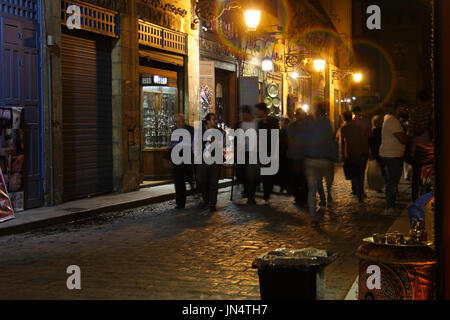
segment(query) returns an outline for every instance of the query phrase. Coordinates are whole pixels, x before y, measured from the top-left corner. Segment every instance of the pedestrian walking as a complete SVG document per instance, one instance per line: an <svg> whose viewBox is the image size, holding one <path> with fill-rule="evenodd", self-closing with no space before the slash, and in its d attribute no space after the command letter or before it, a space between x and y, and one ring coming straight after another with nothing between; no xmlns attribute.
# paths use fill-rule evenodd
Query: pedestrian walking
<svg viewBox="0 0 450 320"><path fill-rule="evenodd" d="M258 130L266 130L267 134L267 154L270 158L272 156L271 143L271 129L279 129L278 121L275 117L269 116L269 111L265 103L260 103L255 106L256 117L260 119L258 125ZM261 178L263 185L263 204L269 204L271 194L273 190L274 184L275 175L262 175ZM271 165L264 165L260 164L262 167ZM278 154L273 156L279 157ZM259 144L259 138L258 140L258 146Z"/></svg>
<svg viewBox="0 0 450 320"><path fill-rule="evenodd" d="M403 163L406 147L409 141L403 130L400 121L400 117L404 116L407 112L406 103L404 100L398 100L395 105L395 110L393 114L385 116L382 131L382 141L380 149L380 157L381 155L385 168L386 192L386 215L395 215L395 205L399 181L400 181L403 169Z"/></svg>
<svg viewBox="0 0 450 320"><path fill-rule="evenodd" d="M187 194L186 191L186 180L190 183L192 189L193 183L193 170L192 165L193 153L193 149L194 129L192 126L185 124L185 116L182 114L177 114L175 117L175 130L180 129L184 129L188 131L190 135L190 140L186 141L181 138L176 141L172 140L170 147L170 155L174 146L179 145L186 145L191 151L190 157L191 161L188 163L174 164L172 161L172 170L174 181L175 190L176 196L176 209L184 209L185 207ZM183 157L183 150L181 150L180 157Z"/></svg>
<svg viewBox="0 0 450 320"><path fill-rule="evenodd" d="M288 180L290 184L289 187L289 192L294 196L295 200L294 204L298 206L304 206L307 204L308 194L308 187L304 167L304 146L302 142L302 131L304 127L303 124L307 117L306 113L300 108L295 111L295 121L290 123L287 130L288 140L288 148L287 155L289 162L289 173L290 177Z"/></svg>
<svg viewBox="0 0 450 320"><path fill-rule="evenodd" d="M364 202L363 180L360 176L364 175L365 145L365 139L362 128L355 123L352 119L352 113L347 111L343 113L344 123L340 130L341 131L342 147L342 157L344 161L344 170L347 180L351 180L352 188L358 198L360 203Z"/></svg>
<svg viewBox="0 0 450 320"><path fill-rule="evenodd" d="M288 118L282 118L280 121L280 133L279 142L280 140L279 152L280 166L278 174L276 176L276 183L280 188L280 193L288 189L289 185L289 161L287 155L289 143L288 136L288 128L290 121Z"/></svg>
<svg viewBox="0 0 450 320"><path fill-rule="evenodd" d="M363 150L362 159L362 167L363 173L361 176L362 181L361 182L364 198L366 195L364 189L365 181L365 173L369 156L369 140L372 133L370 120L363 116L360 106L356 106L353 110L354 115L355 115L352 121L355 125L359 126L362 130L362 146Z"/></svg>
<svg viewBox="0 0 450 320"><path fill-rule="evenodd" d="M258 122L252 114L250 106L246 105L241 107L241 116L242 120L235 125L235 130L242 129L246 135L245 140L245 164L237 164L239 180L244 184L244 194L247 199L247 203L251 205L256 204L255 197L257 180L259 176L259 172L260 168L257 161L257 134ZM237 153L242 150L237 150L238 146L237 139L235 136L235 163L237 163ZM250 154L254 152L256 163L250 163ZM254 139L249 138L252 134L253 129Z"/></svg>
<svg viewBox="0 0 450 320"><path fill-rule="evenodd" d="M318 184L325 178L327 186L328 200L332 202L332 186L334 178L334 163L338 161L338 157L337 144L334 136L332 130L331 122L325 116L325 110L329 110L329 104L326 102L316 102L311 109L311 116L304 121L304 127L301 131L301 141L304 141L304 168L307 180L308 188L308 204L309 212L314 221L317 219L316 212L316 195L318 191ZM320 202L325 202L324 195Z"/></svg>
<svg viewBox="0 0 450 320"><path fill-rule="evenodd" d="M383 176L385 176L385 171L383 162L379 152L381 145L382 139L382 135L383 117L377 115L372 118L372 134L369 140L370 155L370 159L375 160L380 169ZM378 189L380 190L375 190L379 193L383 193L382 188Z"/></svg>
<svg viewBox="0 0 450 320"><path fill-rule="evenodd" d="M427 151L425 150L433 149L432 130L432 115L431 94L426 90L422 90L417 96L419 104L410 110L409 114L408 129L408 135L411 140L411 154L410 156L413 174L412 173L411 188L411 194L412 202L416 201L419 196L419 191L421 175L422 160L427 157Z"/></svg>
<svg viewBox="0 0 450 320"><path fill-rule="evenodd" d="M209 164L205 162L205 153L207 155L215 140L213 136L202 142L202 163L198 165L197 178L197 186L202 195L203 201L200 205L201 209L209 206L210 212L215 212L216 208L218 191L218 186L222 165L219 163L215 163ZM212 129L216 129L220 131L222 136L223 142L222 146L225 147L225 135L223 131L217 127L218 122L215 113L208 113L205 118L202 130L202 135L204 138L206 130ZM214 159L216 150L212 149L210 156ZM220 152L223 158L223 149L216 152Z"/></svg>

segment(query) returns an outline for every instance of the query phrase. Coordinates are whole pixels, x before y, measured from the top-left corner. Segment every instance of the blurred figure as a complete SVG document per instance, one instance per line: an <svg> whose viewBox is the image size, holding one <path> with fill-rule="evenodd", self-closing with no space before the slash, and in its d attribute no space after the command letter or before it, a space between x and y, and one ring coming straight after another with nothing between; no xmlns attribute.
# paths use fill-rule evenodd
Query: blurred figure
<svg viewBox="0 0 450 320"><path fill-rule="evenodd" d="M279 152L280 166L279 171L276 177L277 183L280 187L280 192L287 190L289 185L288 180L289 182L289 162L287 157L288 145L289 145L288 140L288 127L291 121L287 118L282 118L280 121L280 139Z"/></svg>
<svg viewBox="0 0 450 320"><path fill-rule="evenodd" d="M265 103L260 103L255 106L256 117L261 120L259 120L258 125L258 130L267 130L267 148L268 156L270 157L272 156L271 143L271 129L279 129L278 122L276 118L269 116L269 111ZM273 190L275 176L269 175L262 175L261 178L263 185L263 204L269 204L271 194ZM260 165L263 166L271 166L269 165Z"/></svg>
<svg viewBox="0 0 450 320"><path fill-rule="evenodd" d="M353 110L355 116L352 121L355 125L359 126L362 130L362 144L363 142L362 149L363 152L362 157L362 167L363 173L361 177L362 181L361 182L363 193L364 198L365 196L364 187L365 173L367 165L369 154L369 140L372 133L370 121L363 116L360 107L356 106Z"/></svg>
<svg viewBox="0 0 450 320"><path fill-rule="evenodd" d="M365 139L362 128L355 123L352 119L352 113L347 111L343 113L344 124L341 128L342 149L344 162L344 169L347 179L351 180L352 187L360 203L364 202L363 180L360 176L364 175L365 143Z"/></svg>
<svg viewBox="0 0 450 320"><path fill-rule="evenodd" d="M308 208L313 220L316 220L316 194L318 191L318 183L321 182L324 177L327 185L328 200L332 202L332 186L334 178L334 163L338 161L337 146L332 130L331 122L324 115L329 106L328 102L316 102L311 109L311 116L304 121L304 127L301 131L301 141L304 142L304 168L308 185ZM325 201L325 199L320 200Z"/></svg>
<svg viewBox="0 0 450 320"><path fill-rule="evenodd" d="M307 204L308 194L308 187L305 173L303 159L304 161L304 143L301 136L303 128L303 123L307 117L306 113L300 108L296 110L295 117L295 121L290 123L287 130L288 140L288 146L287 157L289 161L290 177L288 180L290 182L289 191L295 198L295 205L300 206L304 206Z"/></svg>
<svg viewBox="0 0 450 320"><path fill-rule="evenodd" d="M247 199L247 203L251 205L256 204L255 197L257 180L259 175L259 164L250 164L250 152L257 151L257 138L254 142L247 138L245 140L245 164L236 164L237 168L238 178L244 186L244 194ZM246 105L241 107L241 114L242 120L235 125L235 130L242 129L245 133L249 130L255 130L255 135L258 125L258 123L252 114L250 106ZM237 163L237 140L235 137L235 163Z"/></svg>
<svg viewBox="0 0 450 320"><path fill-rule="evenodd" d="M201 209L209 206L211 212L215 212L216 208L218 191L218 186L221 170L221 164L214 163L212 164L207 164L203 158L202 163L198 166L197 179L197 186L203 197L203 201L200 205ZM217 127L218 123L215 113L208 113L205 118L202 130L202 137L208 129L216 129L222 132L223 140L223 147L225 148L226 144L225 137L225 133ZM203 141L202 146L202 154L205 155L205 149L209 147L210 144L214 143L214 137L212 137L207 141ZM216 150L213 150L211 156L214 157ZM223 149L219 151L223 155Z"/></svg>
<svg viewBox="0 0 450 320"><path fill-rule="evenodd" d="M385 172L385 171L382 159L379 152L382 140L382 134L383 118L378 115L373 117L372 122L372 134L369 140L370 151L370 155L371 159L375 159L378 164L380 167L383 174L384 176ZM378 192L382 192L380 189Z"/></svg>
<svg viewBox="0 0 450 320"><path fill-rule="evenodd" d="M406 147L409 141L408 137L405 135L399 119L407 113L406 101L402 100L398 100L395 105L395 110L393 114L385 117L385 118L382 130L382 143L380 149L380 156L382 157L385 168L386 190L386 215L395 215L395 207L398 185L401 178Z"/></svg>
<svg viewBox="0 0 450 320"><path fill-rule="evenodd" d="M176 126L174 130L179 129L185 129L190 133L191 137L190 141L185 141L181 139L181 137L179 141L171 141L170 150L170 154L174 146L180 144L189 146L191 150L191 164L184 164L184 163L177 165L172 163L172 169L174 180L175 189L176 195L176 208L181 209L185 208L186 198L186 180L191 184L191 188L193 189L193 175L192 162L194 133L194 129L192 126L185 124L185 118L184 114L177 114L175 117L175 124ZM181 158L184 154L180 154Z"/></svg>
<svg viewBox="0 0 450 320"><path fill-rule="evenodd" d="M421 176L421 169L424 161L430 153L427 150L433 149L433 142L432 138L433 134L433 122L432 115L433 113L431 101L431 94L426 90L421 90L417 96L419 104L409 112L408 135L411 139L411 163L413 171L411 184L412 188L411 196L413 203L419 196L419 191Z"/></svg>

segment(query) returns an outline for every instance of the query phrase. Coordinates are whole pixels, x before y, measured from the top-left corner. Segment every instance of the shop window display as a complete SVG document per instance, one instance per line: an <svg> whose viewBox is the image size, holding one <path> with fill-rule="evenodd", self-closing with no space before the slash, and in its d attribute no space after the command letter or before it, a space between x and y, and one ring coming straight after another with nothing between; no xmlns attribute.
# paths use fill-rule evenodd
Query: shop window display
<svg viewBox="0 0 450 320"><path fill-rule="evenodd" d="M15 107L0 107L0 168L3 175L5 189L7 189L13 206L15 211L22 211L24 207L23 174L24 176L24 132L22 126L22 118L23 108Z"/></svg>
<svg viewBox="0 0 450 320"><path fill-rule="evenodd" d="M168 148L170 143L170 137L175 125L174 118L177 108L178 89L176 87L176 80L166 78L157 76L145 76L143 79L142 93L143 115L143 120L144 138L143 136L144 149ZM171 86L173 81L175 86Z"/></svg>

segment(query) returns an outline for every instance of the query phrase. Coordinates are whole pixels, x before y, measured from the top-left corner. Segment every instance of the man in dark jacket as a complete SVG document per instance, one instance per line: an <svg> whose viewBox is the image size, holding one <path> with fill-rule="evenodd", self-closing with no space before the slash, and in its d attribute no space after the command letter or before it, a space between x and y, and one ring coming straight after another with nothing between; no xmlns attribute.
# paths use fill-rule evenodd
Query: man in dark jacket
<svg viewBox="0 0 450 320"><path fill-rule="evenodd" d="M304 161L303 144L301 139L301 135L303 128L303 123L307 117L306 113L301 109L297 109L295 114L296 120L290 123L287 130L288 136L288 144L287 155L289 162L290 176L288 180L290 183L290 193L295 197L295 205L304 206L307 204L308 188L304 168L303 159Z"/></svg>
<svg viewBox="0 0 450 320"><path fill-rule="evenodd" d="M203 197L203 201L199 206L203 208L209 206L211 212L215 212L216 208L218 191L218 186L222 165L221 163L217 163L215 162L210 164L205 161L205 156L208 157L209 150L211 146L215 141L215 137L211 136L207 141L203 141L202 146L202 163L198 165L197 174L197 186ZM223 161L223 151L226 145L225 142L225 134L217 125L218 122L215 113L210 113L205 116L204 125L202 129L202 138L208 129L215 129L220 131L223 141L222 150L212 149L210 156L213 160L216 156L215 152L220 152Z"/></svg>
<svg viewBox="0 0 450 320"><path fill-rule="evenodd" d="M364 198L363 180L361 177L364 173L365 149L365 139L362 128L352 121L352 113L347 111L342 114L345 122L341 129L342 147L344 163L346 170L347 178L351 180L352 188L358 198L360 203L362 203Z"/></svg>
<svg viewBox="0 0 450 320"><path fill-rule="evenodd" d="M265 103L260 103L255 106L256 117L261 120L259 120L258 127L258 132L262 129L267 130L267 148L268 156L272 158L271 141L271 129L279 129L278 119L269 116L269 111ZM274 175L263 175L261 177L263 184L263 192L264 190L263 203L265 204L269 204L270 196L273 190L274 182ZM277 153L274 157L280 157ZM261 165L264 167L269 165Z"/></svg>
<svg viewBox="0 0 450 320"><path fill-rule="evenodd" d="M173 147L179 144L184 144L188 145L191 150L191 163L182 163L177 165L172 162L172 169L174 180L175 189L176 195L176 208L181 209L185 208L186 198L186 179L190 182L192 187L192 155L193 149L194 129L192 126L185 124L185 116L182 114L177 114L175 118L176 129L184 129L188 131L190 135L190 141L185 141L180 138L178 141L171 141L171 147L170 154ZM180 155L181 157L184 155Z"/></svg>

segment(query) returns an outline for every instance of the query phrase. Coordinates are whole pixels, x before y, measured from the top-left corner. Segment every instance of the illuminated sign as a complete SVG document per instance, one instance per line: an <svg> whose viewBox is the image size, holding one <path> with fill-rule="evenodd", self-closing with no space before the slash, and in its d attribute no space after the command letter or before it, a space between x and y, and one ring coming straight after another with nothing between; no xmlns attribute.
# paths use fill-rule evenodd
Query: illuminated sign
<svg viewBox="0 0 450 320"><path fill-rule="evenodd" d="M168 83L168 78L155 75L150 75L152 76L143 76L141 80L143 86L144 85L167 85Z"/></svg>

